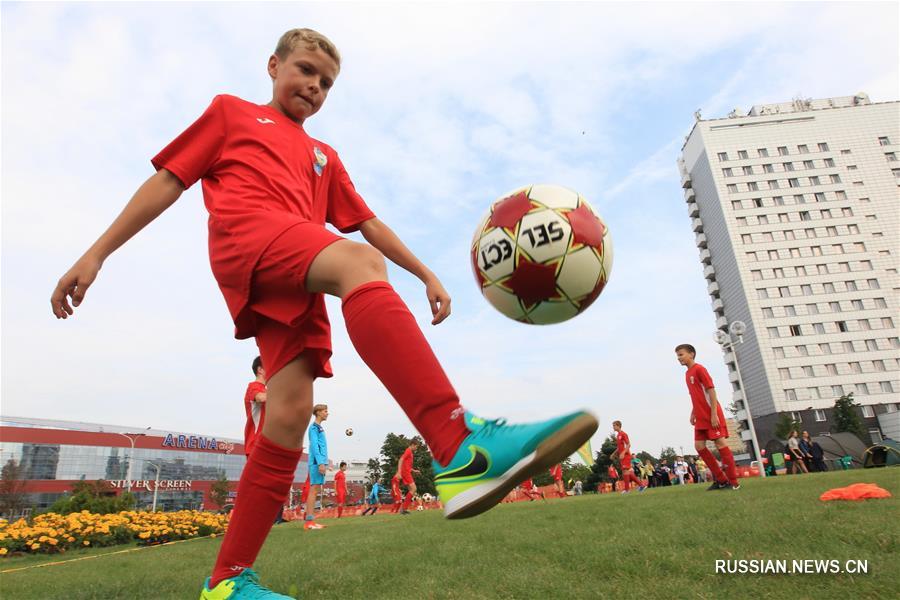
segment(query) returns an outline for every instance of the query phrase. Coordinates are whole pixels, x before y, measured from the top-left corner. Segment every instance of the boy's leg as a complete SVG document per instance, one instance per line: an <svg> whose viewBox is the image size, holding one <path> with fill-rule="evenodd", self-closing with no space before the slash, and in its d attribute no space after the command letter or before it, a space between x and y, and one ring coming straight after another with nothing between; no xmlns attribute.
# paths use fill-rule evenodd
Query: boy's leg
<svg viewBox="0 0 900 600"><path fill-rule="evenodd" d="M727 478L719 465L717 460L707 447L705 440L695 440L695 448L708 467L712 474L713 478L716 483L721 483L726 482Z"/></svg>
<svg viewBox="0 0 900 600"><path fill-rule="evenodd" d="M715 442L727 474L728 481L733 486L738 486L739 484L737 474L736 463L732 452L726 443L724 437L719 437Z"/></svg>
<svg viewBox="0 0 900 600"><path fill-rule="evenodd" d="M313 520L315 515L315 502L319 495L319 491L321 486L317 484L310 485L310 492L307 499L306 510L306 520Z"/></svg>
<svg viewBox="0 0 900 600"><path fill-rule="evenodd" d="M212 589L223 580L238 575L242 571L252 566L272 526L276 514L289 492L302 451L301 443L311 415L313 371L308 361L302 355L271 376L267 382L267 413L262 432L243 470L238 486L236 503L208 587Z"/></svg>

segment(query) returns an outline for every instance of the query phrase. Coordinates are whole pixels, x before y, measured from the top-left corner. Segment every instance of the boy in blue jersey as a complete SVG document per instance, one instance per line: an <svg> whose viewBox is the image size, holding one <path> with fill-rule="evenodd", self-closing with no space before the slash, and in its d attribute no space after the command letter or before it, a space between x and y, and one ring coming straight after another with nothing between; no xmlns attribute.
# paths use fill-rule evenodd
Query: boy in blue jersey
<svg viewBox="0 0 900 600"><path fill-rule="evenodd" d="M328 462L327 441L322 423L327 419L329 414L327 404L316 404L313 409L315 420L309 428L309 445L308 456L310 491L307 501L307 506L304 529L308 530L323 529L325 526L315 522L315 502L320 493L325 480Z"/></svg>
<svg viewBox="0 0 900 600"><path fill-rule="evenodd" d="M369 495L367 498L367 503L371 505L362 513L362 517L368 514L374 515L379 507L379 494L382 488L380 484L376 481L373 485Z"/></svg>

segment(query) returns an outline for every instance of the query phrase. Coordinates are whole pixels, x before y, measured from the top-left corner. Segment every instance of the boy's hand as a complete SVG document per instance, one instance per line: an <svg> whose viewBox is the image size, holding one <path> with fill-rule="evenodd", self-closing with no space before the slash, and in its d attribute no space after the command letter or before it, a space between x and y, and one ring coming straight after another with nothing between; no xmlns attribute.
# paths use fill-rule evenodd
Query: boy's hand
<svg viewBox="0 0 900 600"><path fill-rule="evenodd" d="M450 304L451 300L448 294L437 277L432 277L426 280L426 294L430 303L433 316L432 325L437 325L447 318L451 312Z"/></svg>
<svg viewBox="0 0 900 600"><path fill-rule="evenodd" d="M57 318L65 319L74 313L74 307L78 307L83 300L88 288L94 281L103 263L86 255L77 261L69 271L61 277L51 297L51 310ZM72 300L71 306L68 300L70 296Z"/></svg>

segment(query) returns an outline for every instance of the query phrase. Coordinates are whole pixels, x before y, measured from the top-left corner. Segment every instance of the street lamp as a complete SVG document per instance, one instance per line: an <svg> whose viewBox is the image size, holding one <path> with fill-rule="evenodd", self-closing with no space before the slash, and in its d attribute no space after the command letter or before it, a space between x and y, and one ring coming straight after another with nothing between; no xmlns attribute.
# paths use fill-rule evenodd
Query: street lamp
<svg viewBox="0 0 900 600"><path fill-rule="evenodd" d="M723 330L718 330L715 335L715 341L725 350L729 350L733 353L735 368L738 380L743 397L742 403L746 412L754 453L759 461L759 476L764 478L766 476L759 445L756 434L746 390L742 378L739 366L735 344L743 344L743 336L747 328L744 322L738 320L730 323L727 332Z"/></svg>
<svg viewBox="0 0 900 600"><path fill-rule="evenodd" d="M134 460L134 452L136 439L146 435L146 432L134 433L128 433L114 432L129 440L131 449L131 453L129 459L128 468L126 478L127 486L127 490L130 494L132 487L132 467ZM152 427L146 427L147 431Z"/></svg>
<svg viewBox="0 0 900 600"><path fill-rule="evenodd" d="M152 508L152 512L155 512L157 504L157 497L158 487L160 475L161 466L154 463L148 461L147 464L148 464L156 469L156 475L154 491L153 495Z"/></svg>

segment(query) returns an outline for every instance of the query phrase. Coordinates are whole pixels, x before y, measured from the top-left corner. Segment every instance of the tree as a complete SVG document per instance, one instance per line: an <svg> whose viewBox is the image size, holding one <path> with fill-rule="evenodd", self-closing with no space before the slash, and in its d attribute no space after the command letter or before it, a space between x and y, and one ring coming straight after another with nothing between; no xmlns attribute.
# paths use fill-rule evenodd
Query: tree
<svg viewBox="0 0 900 600"><path fill-rule="evenodd" d="M366 473L368 485L372 485L376 481L380 480L381 476L381 466L378 458L370 458L367 463Z"/></svg>
<svg viewBox="0 0 900 600"><path fill-rule="evenodd" d="M13 459L11 459L2 467L2 475L0 475L0 515L4 515L11 518L21 514L26 505L27 497L25 493L25 487L24 468Z"/></svg>
<svg viewBox="0 0 900 600"><path fill-rule="evenodd" d="M659 459L659 461L666 460L671 464L677 456L677 454L672 446L662 447Z"/></svg>
<svg viewBox="0 0 900 600"><path fill-rule="evenodd" d="M782 413L779 417L773 432L776 438L786 440L789 436L791 431L798 430L801 426L800 422L793 419L790 413Z"/></svg>
<svg viewBox="0 0 900 600"><path fill-rule="evenodd" d="M129 491L117 496L110 488L109 484L103 480L95 481L77 481L72 488L72 494L64 496L56 500L48 511L60 514L68 514L85 510L97 514L110 514L133 509L135 504L135 497Z"/></svg>
<svg viewBox="0 0 900 600"><path fill-rule="evenodd" d="M853 392L843 395L835 401L833 412L834 421L833 431L837 433L842 432L851 432L864 441L867 437L861 421L855 407L860 406L853 400Z"/></svg>
<svg viewBox="0 0 900 600"><path fill-rule="evenodd" d="M211 484L208 494L209 499L217 506L221 509L226 504L230 490L230 483L225 474L224 471L221 471L218 479Z"/></svg>
<svg viewBox="0 0 900 600"><path fill-rule="evenodd" d="M584 489L589 491L596 489L598 484L602 482L609 482L608 469L609 465L613 463L612 455L616 452L616 445L615 436L611 434L602 442L600 451L595 453L595 461L591 467L591 472L584 482Z"/></svg>
<svg viewBox="0 0 900 600"><path fill-rule="evenodd" d="M432 456L427 446L419 436L408 438L401 434L388 433L382 446L380 454L381 483L390 490L390 480L397 472L399 459L412 441L416 440L419 444L413 455L413 468L420 472L412 474L419 494L429 493L434 494L436 493L433 481L434 476L432 464Z"/></svg>

